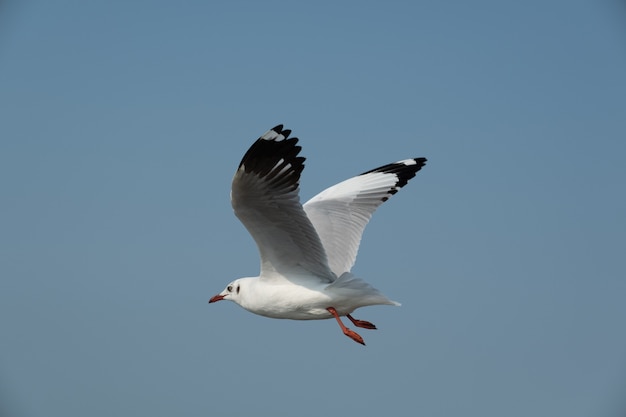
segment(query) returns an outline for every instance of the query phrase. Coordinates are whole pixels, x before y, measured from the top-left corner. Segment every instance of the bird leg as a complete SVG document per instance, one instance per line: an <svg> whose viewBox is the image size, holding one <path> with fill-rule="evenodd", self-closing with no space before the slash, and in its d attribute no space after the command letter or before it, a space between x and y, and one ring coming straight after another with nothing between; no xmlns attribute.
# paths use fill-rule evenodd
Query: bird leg
<svg viewBox="0 0 626 417"><path fill-rule="evenodd" d="M354 340L354 341L363 345L365 345L365 344L362 337L358 334L345 326L342 322L335 308L333 307L328 307L327 310L328 311L334 316L338 323L344 334Z"/></svg>
<svg viewBox="0 0 626 417"><path fill-rule="evenodd" d="M375 325L372 323L367 321L355 319L349 314L347 314L348 319L352 322L355 326L367 329L377 329Z"/></svg>

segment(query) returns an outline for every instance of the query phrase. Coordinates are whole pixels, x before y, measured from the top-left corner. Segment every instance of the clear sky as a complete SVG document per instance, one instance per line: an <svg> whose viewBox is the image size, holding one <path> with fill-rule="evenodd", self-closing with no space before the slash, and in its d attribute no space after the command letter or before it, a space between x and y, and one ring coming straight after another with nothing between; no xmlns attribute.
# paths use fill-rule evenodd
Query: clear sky
<svg viewBox="0 0 626 417"><path fill-rule="evenodd" d="M247 1L54 1L2 2L0 14L0 414L19 417L182 416L516 416L622 417L626 408L626 8L621 1ZM334 321L286 321L257 317L230 303L206 304L232 279L259 273L257 248L229 207L230 180L244 152L259 135L280 122L300 138L307 161L301 185L303 200L350 176L399 159L424 156L430 161L412 182L378 210L366 231L354 272L404 305L363 308L354 316L377 324L379 331L360 331L368 346L362 347L343 335Z"/></svg>

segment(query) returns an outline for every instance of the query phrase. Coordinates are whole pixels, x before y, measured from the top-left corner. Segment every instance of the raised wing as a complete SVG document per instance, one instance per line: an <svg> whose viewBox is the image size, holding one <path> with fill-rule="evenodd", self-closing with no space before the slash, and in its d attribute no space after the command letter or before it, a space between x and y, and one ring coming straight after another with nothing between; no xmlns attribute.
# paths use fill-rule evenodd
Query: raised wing
<svg viewBox="0 0 626 417"><path fill-rule="evenodd" d="M355 262L363 231L375 210L409 181L426 163L426 157L405 160L382 166L337 184L323 191L304 204L303 208L320 238L327 255L330 268L337 276L350 271Z"/></svg>
<svg viewBox="0 0 626 417"><path fill-rule="evenodd" d="M233 178L231 194L231 202L236 215L244 225L257 243L261 259L261 279L280 279L286 276L317 275L324 282L332 282L335 278L328 266L327 257L317 232L306 215L299 201L299 179L304 167L304 157L298 156L301 149L297 144L298 138L288 138L291 132L278 125L261 136L249 149L244 156Z"/></svg>

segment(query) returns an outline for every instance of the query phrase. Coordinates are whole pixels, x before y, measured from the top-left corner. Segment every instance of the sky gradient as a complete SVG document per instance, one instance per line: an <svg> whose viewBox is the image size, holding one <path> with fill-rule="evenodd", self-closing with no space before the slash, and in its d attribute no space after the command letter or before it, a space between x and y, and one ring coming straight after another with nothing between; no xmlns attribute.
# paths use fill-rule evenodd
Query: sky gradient
<svg viewBox="0 0 626 417"><path fill-rule="evenodd" d="M68 1L2 2L0 12L0 414L20 417L149 416L334 416L516 416L621 417L626 411L626 192L626 8L621 1L334 2ZM231 279L259 274L256 245L232 213L229 200L230 181L243 154L258 136L281 122L299 138L307 161L300 186L303 201L330 185L383 164L411 157L428 157L429 163L411 182L377 211L365 232L354 272L403 306L360 308L354 316L377 324L378 331L362 331L366 348L344 337L334 320L300 322L257 317L230 303L207 304Z"/></svg>

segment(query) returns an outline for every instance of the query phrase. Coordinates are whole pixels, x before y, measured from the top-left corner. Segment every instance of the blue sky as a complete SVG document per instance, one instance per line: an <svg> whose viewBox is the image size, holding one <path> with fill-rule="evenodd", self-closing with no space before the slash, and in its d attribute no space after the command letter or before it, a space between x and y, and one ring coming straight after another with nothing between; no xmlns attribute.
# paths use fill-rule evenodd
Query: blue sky
<svg viewBox="0 0 626 417"><path fill-rule="evenodd" d="M89 2L4 2L0 10L0 329L0 412L15 416L205 415L516 416L622 416L626 408L626 302L626 163L626 23L626 7L619 1L333 2ZM355 174L402 158L425 156L430 162L410 184L380 209L366 230L354 272L404 305L363 308L354 316L375 323L380 330L361 332L368 345L363 348L342 335L335 321L295 322L257 317L230 303L206 304L233 278L258 274L258 256L253 241L232 213L229 201L230 180L243 153L261 133L281 122L300 138L307 161L301 184L303 199Z"/></svg>

